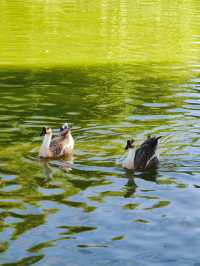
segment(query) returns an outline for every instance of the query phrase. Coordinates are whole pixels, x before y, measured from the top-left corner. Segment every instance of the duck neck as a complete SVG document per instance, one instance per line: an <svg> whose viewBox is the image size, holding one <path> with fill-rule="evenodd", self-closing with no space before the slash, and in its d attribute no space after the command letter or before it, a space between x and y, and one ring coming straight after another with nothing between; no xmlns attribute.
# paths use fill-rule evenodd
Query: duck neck
<svg viewBox="0 0 200 266"><path fill-rule="evenodd" d="M44 139L43 137L42 147L45 148L49 148L52 136L52 134L45 134Z"/></svg>
<svg viewBox="0 0 200 266"><path fill-rule="evenodd" d="M135 150L134 148L129 148L128 150L128 154L123 163L123 167L127 169L132 169L134 168L134 164Z"/></svg>
<svg viewBox="0 0 200 266"><path fill-rule="evenodd" d="M48 157L50 144L52 136L52 134L45 134L45 136L44 136L42 144L40 150L40 154L39 152L40 157Z"/></svg>
<svg viewBox="0 0 200 266"><path fill-rule="evenodd" d="M62 136L62 138L65 140L73 138L72 137L70 130L68 133Z"/></svg>
<svg viewBox="0 0 200 266"><path fill-rule="evenodd" d="M41 147L40 146L40 150L39 154L41 158L42 157L45 158L49 156L49 147L51 142L52 134L48 134L44 135L43 141Z"/></svg>
<svg viewBox="0 0 200 266"><path fill-rule="evenodd" d="M128 151L127 159L132 161L134 159L135 153L135 149L133 148L129 148Z"/></svg>

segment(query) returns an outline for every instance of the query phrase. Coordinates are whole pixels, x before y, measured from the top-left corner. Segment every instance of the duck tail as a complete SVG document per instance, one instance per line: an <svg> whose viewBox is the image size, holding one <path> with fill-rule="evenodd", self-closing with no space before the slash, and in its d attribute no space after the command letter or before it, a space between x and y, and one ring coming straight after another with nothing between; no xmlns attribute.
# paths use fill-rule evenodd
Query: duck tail
<svg viewBox="0 0 200 266"><path fill-rule="evenodd" d="M157 142L161 137L162 139L162 136L161 136L160 136L156 137Z"/></svg>

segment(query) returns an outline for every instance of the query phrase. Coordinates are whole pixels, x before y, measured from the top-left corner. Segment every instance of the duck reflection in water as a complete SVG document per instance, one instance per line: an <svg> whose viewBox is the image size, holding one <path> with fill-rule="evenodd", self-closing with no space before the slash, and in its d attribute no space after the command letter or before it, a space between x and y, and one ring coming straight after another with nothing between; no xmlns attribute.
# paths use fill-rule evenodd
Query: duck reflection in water
<svg viewBox="0 0 200 266"><path fill-rule="evenodd" d="M132 196L136 191L137 185L136 186L134 175L132 171L128 170L126 170L126 177L128 180L124 187L125 188L125 192L124 197L127 198Z"/></svg>
<svg viewBox="0 0 200 266"><path fill-rule="evenodd" d="M65 156L65 160L54 160L44 159L40 159L40 161L43 167L44 173L44 174L46 177L45 182L47 182L51 179L53 178L53 168L57 168L61 170L63 172L67 173L71 171L72 171L74 160L73 154L71 154L66 157Z"/></svg>
<svg viewBox="0 0 200 266"><path fill-rule="evenodd" d="M137 172L137 175L131 170L126 169L126 177L128 180L126 184L124 185L125 191L124 197L126 198L130 197L136 192L137 186L136 181L135 183L135 178L143 179L144 180L149 181L156 182L156 181L158 174L157 168L151 168L151 169L140 172Z"/></svg>

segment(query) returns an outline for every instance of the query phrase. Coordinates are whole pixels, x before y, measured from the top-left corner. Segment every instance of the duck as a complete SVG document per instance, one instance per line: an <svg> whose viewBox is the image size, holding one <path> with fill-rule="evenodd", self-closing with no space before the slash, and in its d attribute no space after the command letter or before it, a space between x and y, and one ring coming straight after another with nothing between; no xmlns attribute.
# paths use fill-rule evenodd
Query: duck
<svg viewBox="0 0 200 266"><path fill-rule="evenodd" d="M146 140L141 144L139 148L135 148L134 140L128 140L125 149L128 150L128 154L122 164L123 168L128 169L130 169L142 171L148 169L152 167L157 167L159 163L159 156L157 152L158 143L161 136L157 137L154 137L148 136Z"/></svg>
<svg viewBox="0 0 200 266"><path fill-rule="evenodd" d="M42 144L40 148L39 155L40 158L56 158L65 156L69 155L73 152L74 146L74 140L71 133L71 129L68 124L67 122L60 127L59 135L56 138L55 136L52 140L53 133L52 129L48 127L43 127L40 135L45 137L43 137L43 139Z"/></svg>

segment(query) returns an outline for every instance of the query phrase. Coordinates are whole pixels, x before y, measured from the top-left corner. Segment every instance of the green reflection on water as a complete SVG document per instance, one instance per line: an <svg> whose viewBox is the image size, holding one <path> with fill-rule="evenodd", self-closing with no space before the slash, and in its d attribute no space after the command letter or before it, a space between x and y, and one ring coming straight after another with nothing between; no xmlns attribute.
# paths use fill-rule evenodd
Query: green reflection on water
<svg viewBox="0 0 200 266"><path fill-rule="evenodd" d="M25 266L32 265L41 260L44 256L45 255L39 255L37 256L32 256L24 258L23 259L13 263L9 263L1 264L3 266Z"/></svg>

